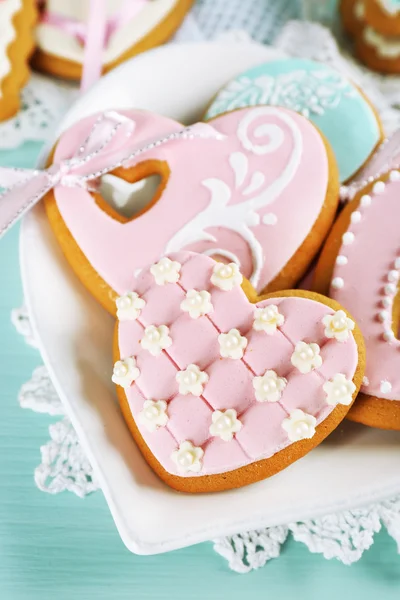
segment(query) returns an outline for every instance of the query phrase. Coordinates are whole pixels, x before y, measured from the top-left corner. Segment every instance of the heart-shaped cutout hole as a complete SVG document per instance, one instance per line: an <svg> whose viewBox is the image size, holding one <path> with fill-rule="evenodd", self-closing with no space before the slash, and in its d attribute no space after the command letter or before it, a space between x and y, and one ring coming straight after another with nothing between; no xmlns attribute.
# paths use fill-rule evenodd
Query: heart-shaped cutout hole
<svg viewBox="0 0 400 600"><path fill-rule="evenodd" d="M102 197L111 209L126 219L130 220L153 203L157 195L162 179L159 174L154 174L138 181L132 183L115 175L109 174L103 176L98 190Z"/></svg>

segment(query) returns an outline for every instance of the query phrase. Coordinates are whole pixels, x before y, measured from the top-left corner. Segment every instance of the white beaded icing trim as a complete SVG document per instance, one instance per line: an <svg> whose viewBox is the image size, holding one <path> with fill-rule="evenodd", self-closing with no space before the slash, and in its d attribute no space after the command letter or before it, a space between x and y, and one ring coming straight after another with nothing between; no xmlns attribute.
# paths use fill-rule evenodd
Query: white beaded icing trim
<svg viewBox="0 0 400 600"><path fill-rule="evenodd" d="M396 336L392 329L392 308L394 300L398 290L398 285L400 278L400 253L399 251L386 275L386 282L382 288L382 297L380 302L380 306L376 314L376 319L382 323L382 339L389 343L396 341ZM363 211L371 205L374 196L380 196L384 191L387 184L383 181L376 181L372 188L370 194L364 194L360 199L359 206L352 214L350 220L350 227L356 225L362 221ZM336 275L331 282L332 289L341 289L345 284L344 278ZM353 232L348 231L342 236L343 246L353 243L356 236ZM394 169L389 172L388 179L389 182L398 182L400 179L400 170ZM390 392L392 388L392 384L387 380L383 380L380 385L380 390L382 394L386 394ZM348 258L342 253L336 258L336 265L343 266L348 263ZM365 185L372 182L373 178L369 176L368 180L358 183L356 188L360 189ZM364 387L369 385L368 377L364 377L363 382ZM352 238L347 234L352 233ZM340 249L343 253L344 248Z"/></svg>

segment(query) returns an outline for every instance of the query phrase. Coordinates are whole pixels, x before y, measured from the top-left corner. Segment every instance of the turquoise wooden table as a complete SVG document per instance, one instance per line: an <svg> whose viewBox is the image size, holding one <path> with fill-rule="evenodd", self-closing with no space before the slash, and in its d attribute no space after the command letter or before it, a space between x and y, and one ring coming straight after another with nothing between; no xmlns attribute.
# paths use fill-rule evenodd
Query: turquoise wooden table
<svg viewBox="0 0 400 600"><path fill-rule="evenodd" d="M378 534L371 550L365 553L361 561L348 568L337 561L327 561L319 555L312 555L305 546L289 540L280 557L257 571L242 576L231 572L223 559L214 553L210 542L165 555L142 557L129 554L120 540L105 502L100 491L83 500L68 493L51 496L38 491L33 482L33 470L40 461L39 447L47 438L48 418L21 409L16 401L20 385L29 378L33 369L40 361L37 351L27 347L10 322L10 310L21 303L22 295L18 263L18 232L16 227L0 243L0 376L0 600L125 600L167 599L182 600L271 598L308 600L371 599L399 600L400 594L400 560L393 540L385 533ZM0 165L33 166L39 146L31 144L18 151L0 154Z"/></svg>

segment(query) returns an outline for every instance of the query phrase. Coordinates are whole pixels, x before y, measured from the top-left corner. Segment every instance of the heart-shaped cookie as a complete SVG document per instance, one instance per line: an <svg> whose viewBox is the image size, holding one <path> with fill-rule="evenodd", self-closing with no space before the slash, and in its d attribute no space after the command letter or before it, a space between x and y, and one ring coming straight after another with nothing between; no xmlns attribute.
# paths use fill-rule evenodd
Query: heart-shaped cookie
<svg viewBox="0 0 400 600"><path fill-rule="evenodd" d="M29 76L28 62L34 47L34 28L37 16L36 0L0 0L0 121L10 118L19 110L20 102L20 90L26 82Z"/></svg>
<svg viewBox="0 0 400 600"><path fill-rule="evenodd" d="M46 204L50 221L68 259L84 283L110 312L115 312L114 297L133 288L135 277L145 265L155 261L165 254L183 249L219 256L239 264L243 273L259 292L292 287L303 274L318 250L334 218L338 199L338 176L332 153L315 127L302 116L283 108L259 107L231 112L210 122L216 133L215 137L189 137L173 139L164 144L155 144L134 162L114 173L133 183L157 173L162 179L153 201L130 220L119 215L106 204L99 194L94 196L86 189L59 185L48 195ZM182 125L164 117L141 111L125 112L135 124L134 134L126 140L127 147L134 147L182 129ZM87 137L97 117L90 117L75 125L63 135L55 150L54 161L59 162L72 156Z"/></svg>
<svg viewBox="0 0 400 600"><path fill-rule="evenodd" d="M400 277L399 230L400 208L399 202L400 188L400 171L393 170L360 190L340 215L329 236L317 266L313 288L334 298L353 314L359 324L365 340L367 356L365 376L359 400L349 413L349 418L371 426L400 430L400 342L398 338L399 311L398 288Z"/></svg>
<svg viewBox="0 0 400 600"><path fill-rule="evenodd" d="M327 436L345 416L361 384L364 366L363 340L353 321L336 303L316 294L298 291L282 292L261 299L242 277L236 265L218 263L209 257L189 252L181 252L163 258L141 273L133 290L117 300L119 324L116 342L113 380L117 385L122 410L132 433L147 461L163 480L176 489L193 492L213 491L239 487L273 475L307 453Z"/></svg>

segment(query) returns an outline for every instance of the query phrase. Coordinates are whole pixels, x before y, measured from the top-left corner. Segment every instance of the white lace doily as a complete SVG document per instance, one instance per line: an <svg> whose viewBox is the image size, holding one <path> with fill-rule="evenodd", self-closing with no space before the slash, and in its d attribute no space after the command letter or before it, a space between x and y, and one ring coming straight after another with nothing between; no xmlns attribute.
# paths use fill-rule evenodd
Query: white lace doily
<svg viewBox="0 0 400 600"><path fill-rule="evenodd" d="M297 541L304 543L310 551L320 553L327 559L335 558L346 564L350 564L360 559L364 551L372 545L374 534L384 526L397 543L400 553L400 496L378 504L321 518L253 531L214 540L214 550L227 559L231 569L243 573L263 566L271 559L279 556L281 548L290 534ZM35 469L35 481L39 489L54 494L67 490L81 497L98 489L98 485L89 462L83 452L71 423L66 416L45 368L40 366L33 374L32 379L22 387L19 396L21 407L63 418L49 426L49 440L41 449L41 464ZM378 111L387 135L400 126L400 78L392 77L382 78L363 69L348 57L340 54L336 43L329 30L317 24L294 21L286 24L274 44L289 54L327 62L352 78L371 99ZM64 108L49 108L46 104L54 90L38 93L35 87L41 88L33 79L31 97L39 99L37 113L51 115L47 121L43 117L43 127L51 127L53 118L63 112L70 101L69 90L61 93ZM13 311L12 319L17 329L31 345L36 345L25 308ZM177 38L181 42L187 34L191 39L201 39L202 33L197 24L189 19L185 22L186 34L183 29ZM6 142L0 138L0 146L10 144L11 132ZM26 126L22 122L20 139L24 138ZM35 108L27 106L26 113L35 114ZM36 127L35 139L40 139ZM238 43L245 37L239 34Z"/></svg>

